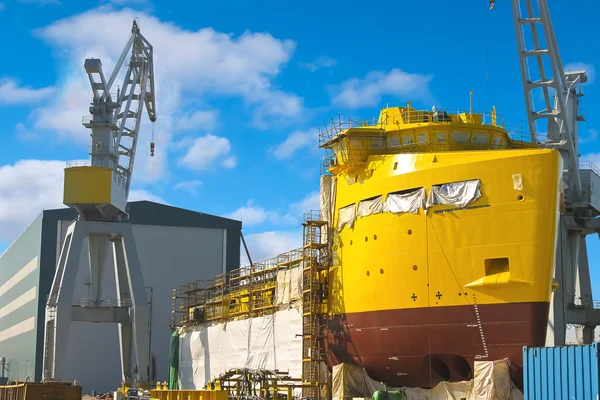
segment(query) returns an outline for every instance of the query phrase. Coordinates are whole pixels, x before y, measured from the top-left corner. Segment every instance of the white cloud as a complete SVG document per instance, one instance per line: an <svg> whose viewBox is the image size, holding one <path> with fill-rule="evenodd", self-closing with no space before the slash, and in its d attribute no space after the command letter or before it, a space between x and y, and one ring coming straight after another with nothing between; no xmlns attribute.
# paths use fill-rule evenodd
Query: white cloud
<svg viewBox="0 0 600 400"><path fill-rule="evenodd" d="M236 164L236 158L230 154L231 150L231 144L227 138L217 136L210 134L196 138L186 138L178 143L177 147L187 147L186 153L179 161L179 165L186 167L191 170L198 171L206 170L215 165L220 165L226 168L233 168Z"/></svg>
<svg viewBox="0 0 600 400"><path fill-rule="evenodd" d="M585 154L580 157L580 162L585 165L585 162L589 162L595 166L600 168L600 153L587 153L589 154Z"/></svg>
<svg viewBox="0 0 600 400"><path fill-rule="evenodd" d="M290 213L295 216L302 217L306 213L312 211L316 211L320 210L320 195L319 191L314 191L305 196L302 200L296 203L292 203L290 206Z"/></svg>
<svg viewBox="0 0 600 400"><path fill-rule="evenodd" d="M0 78L0 104L11 105L35 104L47 99L55 92L55 88L49 87L34 89L29 86L20 86L18 81L12 78Z"/></svg>
<svg viewBox="0 0 600 400"><path fill-rule="evenodd" d="M145 200L149 201L163 204L170 205L167 201L160 197L153 194L146 190L142 189L135 190L131 190L128 201L132 202L133 201L140 201Z"/></svg>
<svg viewBox="0 0 600 400"><path fill-rule="evenodd" d="M247 204L224 216L224 217L242 221L243 226L253 226L265 223L272 225L300 225L304 213L313 210L319 210L319 192L312 192L298 202L290 204L286 213L282 213L278 210L269 210L254 204L254 200L249 200Z"/></svg>
<svg viewBox="0 0 600 400"><path fill-rule="evenodd" d="M593 84L596 78L595 69L594 65L586 63L577 62L575 63L569 63L564 66L564 71L567 72L579 70L585 70L587 74L588 80L587 84Z"/></svg>
<svg viewBox="0 0 600 400"><path fill-rule="evenodd" d="M63 208L67 207L62 204L65 161L53 160L21 160L12 165L6 165L0 166L0 241L13 239L24 230L27 225L44 209ZM144 190L131 190L130 201L141 200L148 200L166 204L164 200Z"/></svg>
<svg viewBox="0 0 600 400"><path fill-rule="evenodd" d="M350 109L355 109L365 107L373 107L378 105L383 95L389 95L399 97L409 97L409 100L426 100L431 98L429 84L432 79L432 75L424 75L407 73L399 69L393 69L387 73L379 71L374 71L367 74L364 79L353 78L345 81L338 86L330 86L328 89L332 98L332 105Z"/></svg>
<svg viewBox="0 0 600 400"><path fill-rule="evenodd" d="M289 158L302 148L307 147L312 147L317 148L318 144L318 128L313 128L308 130L298 130L289 134L285 141L279 144L274 150L273 154L276 159L285 159Z"/></svg>
<svg viewBox="0 0 600 400"><path fill-rule="evenodd" d="M23 123L17 123L16 128L16 137L20 140L28 142L38 142L41 140L41 136L38 133L28 130Z"/></svg>
<svg viewBox="0 0 600 400"><path fill-rule="evenodd" d="M40 35L57 49L65 48L78 63L82 62L85 55L106 56L113 62L102 62L107 71L111 68L122 49L118 43L124 43L134 17L139 17L139 23L142 34L154 45L156 74L163 81L177 83L191 93L202 95L208 93L241 96L249 105L260 105L270 102L274 98L279 98L280 94L271 82L280 72L282 67L290 58L295 48L295 43L290 40L277 40L268 34L246 32L239 37L217 32L211 28L206 28L195 31L184 30L170 23L162 22L155 17L137 13L127 9L116 11L108 9L98 9L61 20L39 31ZM274 113L289 112L287 109L274 108ZM73 36L74 31L79 33Z"/></svg>
<svg viewBox="0 0 600 400"><path fill-rule="evenodd" d="M253 200L249 200L246 206L241 207L231 213L224 215L228 218L242 221L243 226L247 226L258 225L264 223L277 224L288 224L295 221L290 214L280 215L278 211L269 211L259 206L255 206Z"/></svg>
<svg viewBox="0 0 600 400"><path fill-rule="evenodd" d="M190 114L179 117L175 126L177 131L190 131L194 130L207 131L211 131L215 127L219 113L218 111L213 111L199 110Z"/></svg>
<svg viewBox="0 0 600 400"><path fill-rule="evenodd" d="M300 66L314 72L322 68L329 68L333 67L337 65L337 61L329 57L321 55L315 61L308 63L301 63Z"/></svg>
<svg viewBox="0 0 600 400"><path fill-rule="evenodd" d="M301 229L286 231L270 231L259 233L251 234L245 237L249 252L253 262L255 262L273 257L279 254L298 248L302 246L302 233ZM242 245L241 250L241 263L247 266L247 256Z"/></svg>
<svg viewBox="0 0 600 400"><path fill-rule="evenodd" d="M584 136L580 134L579 135L579 143L587 143L596 141L599 135L598 131L594 129L588 129L588 134Z"/></svg>
<svg viewBox="0 0 600 400"><path fill-rule="evenodd" d="M185 190L192 194L197 194L197 188L201 186L202 182L199 180L193 180L189 181L182 181L174 185L173 189L176 190Z"/></svg>
<svg viewBox="0 0 600 400"><path fill-rule="evenodd" d="M284 92L272 84L294 52L295 44L292 40L279 40L266 33L245 32L238 36L218 32L211 28L190 31L142 12L126 8L118 10L109 4L87 12L63 19L35 31L36 35L52 46L59 62L63 79L57 84L59 93L51 102L32 113L33 128L36 132L53 131L61 140L72 140L84 147L89 144L89 131L81 125L81 118L89 113L88 108L91 91L83 66L84 59L90 57L101 58L106 77L111 73L127 39L133 19L137 17L141 31L154 47L157 112L156 133L156 156L152 160L146 151L138 151L134 176L142 182L149 182L151 177L161 179L170 177L168 152L173 149L173 133L179 130L193 130L205 125L207 129L215 122L215 117L204 111L189 110L192 104L206 103L208 96L233 96L241 98L254 114L255 125L262 127L278 118L290 119L301 115L303 107L301 98L292 93ZM139 149L148 149L151 125L144 114L140 130ZM231 168L236 164L235 158L226 158L225 166ZM122 82L118 79L111 90L116 92L116 85ZM122 6L124 1L116 1Z"/></svg>

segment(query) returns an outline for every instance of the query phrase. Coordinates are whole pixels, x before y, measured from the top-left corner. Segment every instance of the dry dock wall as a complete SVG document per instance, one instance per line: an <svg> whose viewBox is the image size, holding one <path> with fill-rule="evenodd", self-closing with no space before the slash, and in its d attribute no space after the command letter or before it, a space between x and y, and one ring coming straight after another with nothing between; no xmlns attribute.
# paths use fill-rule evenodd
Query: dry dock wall
<svg viewBox="0 0 600 400"><path fill-rule="evenodd" d="M241 222L149 202L130 202L130 215L145 283L153 291L152 350L156 358L156 378L163 380L168 376L168 362L172 289L185 280L204 279L239 267ZM0 297L0 309L5 309L5 316L0 315L0 332L10 328L14 332L16 323L31 317L34 325L27 330L0 340L0 357L5 357L10 366L9 379L39 381L42 375L45 309L45 302L51 286L57 260L67 227L77 214L70 209L44 211L19 237L0 258L0 287L19 277L18 272L37 257L36 268L4 295ZM117 329L115 324L95 324L75 322L71 324L67 357L67 376L82 385L84 392L113 390L120 385L120 360ZM90 296L86 283L89 268L86 246L84 244L73 301ZM112 252L109 252L104 281L106 285L101 298L109 300L116 300L113 277ZM37 287L36 299L16 308L3 308L33 287Z"/></svg>

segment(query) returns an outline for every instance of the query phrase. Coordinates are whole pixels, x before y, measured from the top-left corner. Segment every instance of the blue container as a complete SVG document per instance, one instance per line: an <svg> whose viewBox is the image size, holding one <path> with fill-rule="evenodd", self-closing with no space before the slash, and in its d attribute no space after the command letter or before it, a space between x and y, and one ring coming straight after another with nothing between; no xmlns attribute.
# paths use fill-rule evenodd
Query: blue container
<svg viewBox="0 0 600 400"><path fill-rule="evenodd" d="M524 400L531 400L562 399L569 400L585 400L598 399L600 394L599 375L599 357L598 342L590 345L551 347L523 347Z"/></svg>

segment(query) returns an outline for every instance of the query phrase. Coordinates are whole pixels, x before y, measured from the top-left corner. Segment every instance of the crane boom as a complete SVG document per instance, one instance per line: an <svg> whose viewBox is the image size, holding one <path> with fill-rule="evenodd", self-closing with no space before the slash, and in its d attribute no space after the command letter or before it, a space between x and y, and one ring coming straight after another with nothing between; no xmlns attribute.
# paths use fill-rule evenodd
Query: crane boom
<svg viewBox="0 0 600 400"><path fill-rule="evenodd" d="M579 170L578 142L576 120L578 86L588 80L585 71L565 74L558 48L546 0L537 0L535 6L533 0L524 0L525 8L520 0L512 0L519 58L530 134L532 142L540 142L537 123L546 120L547 124L545 128L546 138L541 141L543 146L559 150L562 155L566 169L564 179L566 185L565 200L569 206L577 206L582 196L581 180ZM543 106L536 108L534 103L535 93L542 91ZM533 48L526 48L528 30ZM530 68L532 63L536 65L538 74L534 74L536 68ZM546 69L545 58L549 61L550 68ZM538 28L541 28L541 36Z"/></svg>

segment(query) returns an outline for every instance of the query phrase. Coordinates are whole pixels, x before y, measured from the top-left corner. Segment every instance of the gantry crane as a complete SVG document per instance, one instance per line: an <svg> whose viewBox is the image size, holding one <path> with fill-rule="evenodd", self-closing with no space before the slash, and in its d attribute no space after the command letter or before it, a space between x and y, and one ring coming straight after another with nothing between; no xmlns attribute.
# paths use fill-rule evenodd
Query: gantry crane
<svg viewBox="0 0 600 400"><path fill-rule="evenodd" d="M565 345L567 323L576 325L578 341L587 344L594 342L594 328L600 324L600 310L594 310L585 237L589 234L600 232L600 220L596 218L600 213L600 196L593 189L600 187L600 177L594 168L579 168L578 122L586 120L579 113L579 100L583 96L582 85L587 82L586 70L565 72L559 52L546 0L512 0L512 6L529 129L532 142L537 143L543 147L556 149L562 155L563 171L564 209L560 215L554 278L557 284L552 296L546 344L550 346ZM534 93L541 92L541 108L534 108ZM490 9L494 9L495 1L490 0ZM545 137L539 137L537 132L545 132ZM545 121L544 127L540 128L536 125ZM533 48L527 48L527 43L533 44Z"/></svg>
<svg viewBox="0 0 600 400"><path fill-rule="evenodd" d="M69 226L63 243L46 309L44 367L44 380L70 380L65 374L65 355L69 340L70 321L118 323L121 356L122 380L125 385L144 385L149 383L150 365L148 301L131 225L127 223L128 215L126 207L130 189L136 149L144 105L152 122L156 121L156 113L152 46L141 34L138 24L134 20L130 38L107 82L103 73L101 60L92 58L86 59L84 63L93 94L90 107L91 117L83 117L82 124L91 130L90 165L66 165L63 203L78 211L78 218ZM86 238L88 243L90 271L90 298L73 306L73 295L82 246ZM102 280L110 242L112 244L117 294L116 302L107 303L102 297ZM128 55L128 62L123 84L116 94L110 91ZM135 348L135 367L132 367L132 352ZM154 150L154 142L151 142L151 156Z"/></svg>

